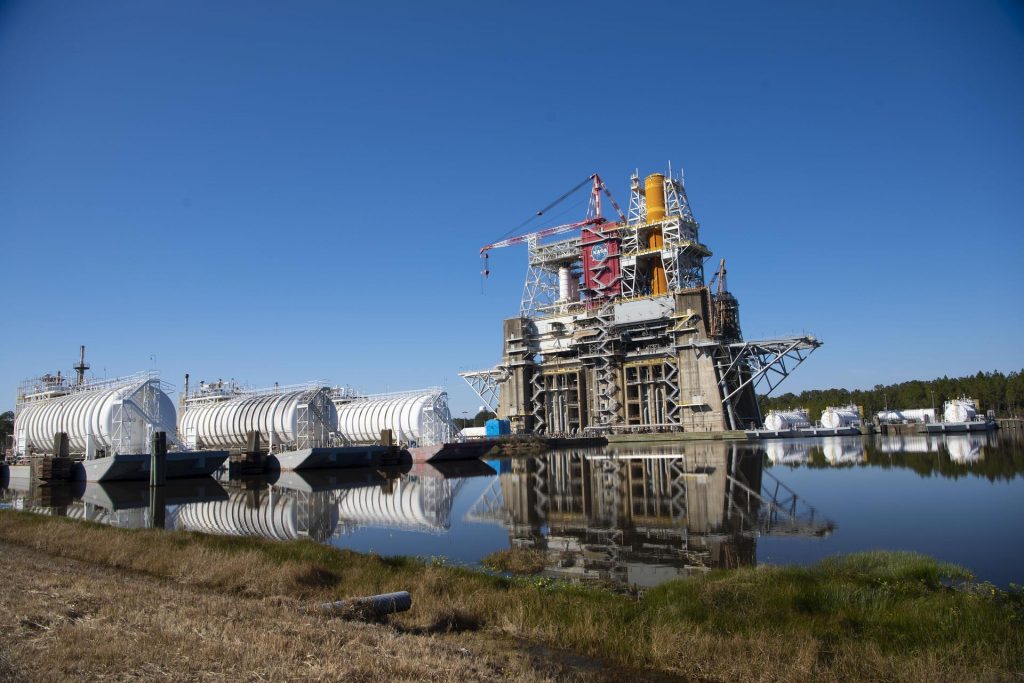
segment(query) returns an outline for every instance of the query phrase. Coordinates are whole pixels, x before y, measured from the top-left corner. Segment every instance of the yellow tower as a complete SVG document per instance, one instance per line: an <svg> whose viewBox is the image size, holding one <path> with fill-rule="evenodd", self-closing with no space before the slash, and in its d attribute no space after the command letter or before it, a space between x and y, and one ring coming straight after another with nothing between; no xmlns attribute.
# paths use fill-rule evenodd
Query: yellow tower
<svg viewBox="0 0 1024 683"><path fill-rule="evenodd" d="M649 175L645 179L645 190L647 213L647 224L664 220L666 214L664 184L665 176L659 173ZM667 294L667 282L663 263L660 253L652 257L651 278L651 292L653 296ZM656 226L650 233L648 243L648 250L660 250L665 246L661 226Z"/></svg>

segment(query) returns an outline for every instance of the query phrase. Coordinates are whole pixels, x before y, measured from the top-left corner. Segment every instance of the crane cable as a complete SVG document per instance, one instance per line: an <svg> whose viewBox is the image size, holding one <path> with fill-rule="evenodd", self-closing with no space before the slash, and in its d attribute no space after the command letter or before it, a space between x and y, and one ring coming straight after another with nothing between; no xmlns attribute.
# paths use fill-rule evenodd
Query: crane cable
<svg viewBox="0 0 1024 683"><path fill-rule="evenodd" d="M492 243L500 241L519 231L536 218L543 215L548 211L556 206L585 185L593 180L594 175L590 175L571 189L566 192L532 216L513 228L492 241Z"/></svg>

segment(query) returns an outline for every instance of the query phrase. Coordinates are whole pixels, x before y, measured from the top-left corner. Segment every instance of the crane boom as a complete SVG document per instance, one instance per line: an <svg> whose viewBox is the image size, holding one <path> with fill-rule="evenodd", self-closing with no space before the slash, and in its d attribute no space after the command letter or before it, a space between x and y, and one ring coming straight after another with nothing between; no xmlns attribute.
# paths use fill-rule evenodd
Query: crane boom
<svg viewBox="0 0 1024 683"><path fill-rule="evenodd" d="M595 173L571 190L564 194L552 204L537 212L539 216L552 208L581 187L588 181L592 181L591 198L588 208L588 217L581 221L547 228L537 231L505 239L486 245L480 249L480 257L486 261L489 257L488 251L494 249L524 243L534 239L538 239L592 226L600 226L610 222L603 217L601 209L601 192L605 194L621 220L622 224L626 223L626 218L599 175ZM481 273L485 278L491 273L485 264Z"/></svg>

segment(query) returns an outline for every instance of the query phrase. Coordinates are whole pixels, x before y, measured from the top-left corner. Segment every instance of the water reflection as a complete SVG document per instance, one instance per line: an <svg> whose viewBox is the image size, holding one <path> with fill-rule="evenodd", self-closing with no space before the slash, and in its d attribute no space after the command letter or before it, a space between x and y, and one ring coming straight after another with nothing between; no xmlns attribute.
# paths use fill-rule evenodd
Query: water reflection
<svg viewBox="0 0 1024 683"><path fill-rule="evenodd" d="M335 470L236 480L175 481L157 490L142 483L45 485L26 480L0 481L0 506L133 528L151 527L286 540L301 538L382 554L442 555L457 563L474 565L492 550L521 546L542 551L548 575L644 586L711 568L734 568L762 562L811 562L827 554L883 547L913 549L967 564L982 577L1004 582L1022 577L1001 577L1024 560L1024 546L1024 453L1018 441L989 433L769 440L761 442L696 442L674 447L613 447L556 451L536 457L417 466L406 470ZM928 485L931 478L957 479L957 498L974 511L967 518L948 505L948 491ZM942 530L941 537L929 538L930 529Z"/></svg>
<svg viewBox="0 0 1024 683"><path fill-rule="evenodd" d="M833 527L791 490L772 477L770 495L762 492L764 472L761 455L710 443L691 446L685 452L619 448L610 454L598 449L561 452L510 462L467 514L468 520L496 522L507 528L512 546L539 549L546 554L546 573L566 578L601 579L620 584L651 586L680 575L712 568L732 568L755 564L757 536L767 533L826 535Z"/></svg>

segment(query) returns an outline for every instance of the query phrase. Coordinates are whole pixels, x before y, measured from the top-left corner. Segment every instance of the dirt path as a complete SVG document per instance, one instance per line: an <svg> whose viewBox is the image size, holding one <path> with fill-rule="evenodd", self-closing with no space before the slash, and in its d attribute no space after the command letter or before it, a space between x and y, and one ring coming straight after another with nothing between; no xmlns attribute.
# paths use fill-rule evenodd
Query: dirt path
<svg viewBox="0 0 1024 683"><path fill-rule="evenodd" d="M132 572L112 570L8 544L0 544L0 680L50 681L79 680L332 680L371 681L378 680L483 681L594 680L618 678L615 673L574 661L560 662L548 655L541 657L527 649L509 649L509 642L483 634L433 635L402 634L394 628L302 615L297 602L284 598L256 599L220 594Z"/></svg>

